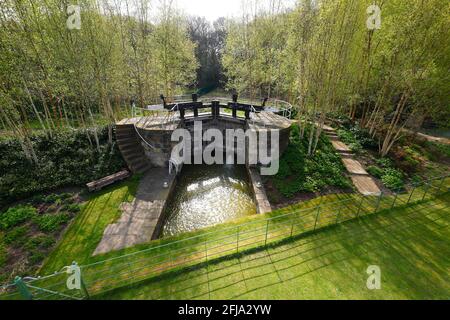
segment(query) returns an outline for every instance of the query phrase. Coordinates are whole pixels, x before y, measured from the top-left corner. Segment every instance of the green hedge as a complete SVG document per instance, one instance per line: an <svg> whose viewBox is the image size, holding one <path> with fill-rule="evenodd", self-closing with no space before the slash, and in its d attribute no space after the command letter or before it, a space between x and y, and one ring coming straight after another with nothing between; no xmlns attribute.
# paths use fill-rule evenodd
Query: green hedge
<svg viewBox="0 0 450 320"><path fill-rule="evenodd" d="M0 151L1 155L0 164L0 209L12 201L27 197L37 193L44 192L67 186L82 186L88 182L116 172L126 166L115 143L108 145L108 127L98 128L98 133L100 144L100 150L90 144L87 134L94 140L93 132L84 130L66 131L55 133L51 138L45 135L37 135L32 138L33 147L39 160L39 164L30 163L26 157L17 139L12 139L0 141Z"/></svg>

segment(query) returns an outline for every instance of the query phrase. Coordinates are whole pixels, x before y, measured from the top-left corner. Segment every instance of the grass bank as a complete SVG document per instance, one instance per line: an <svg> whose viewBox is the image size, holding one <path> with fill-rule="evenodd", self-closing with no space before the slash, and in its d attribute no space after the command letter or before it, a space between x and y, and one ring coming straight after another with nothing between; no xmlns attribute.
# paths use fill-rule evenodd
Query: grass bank
<svg viewBox="0 0 450 320"><path fill-rule="evenodd" d="M73 222L69 227L64 236L55 249L44 262L39 274L46 275L58 270L62 267L70 264L74 261L80 264L84 264L89 262L92 254L100 241L106 226L112 223L120 217L119 205L124 202L133 201L139 181L139 177L135 176L128 180L115 186L109 187L98 193L91 195L87 202L83 207L81 211Z"/></svg>
<svg viewBox="0 0 450 320"><path fill-rule="evenodd" d="M448 273L450 250L449 208L450 194L413 205L350 221L310 234L245 254L239 254L218 262L211 261L179 272L169 273L134 285L109 292L95 298L102 299L448 299L450 295L450 281ZM381 290L368 290L366 286L368 275L366 271L369 265L378 265L381 269Z"/></svg>
<svg viewBox="0 0 450 320"><path fill-rule="evenodd" d="M80 214L69 228L64 238L46 261L41 271L41 275L50 274L75 260L82 266L83 277L91 295L102 293L125 286L136 286L140 281L167 276L171 278L174 272L186 273L186 268L197 268L207 261L226 261L234 255L253 250L260 251L266 243L270 246L290 238L310 236L313 229L330 228L337 222L352 220L356 217L371 216L373 212L388 212L394 205L409 211L408 199L413 203L422 201L428 189L426 200L433 204L434 198L431 187L424 188L416 188L414 192L380 198L376 197L364 197L354 194L346 194L330 195L307 201L264 215L258 215L173 237L158 240L145 244L95 257L92 255L107 225L115 221L120 213L118 208L120 203L133 200L139 178L134 178L123 183L93 195ZM443 191L450 185L450 178L443 183L436 181ZM42 286L54 284L56 278L40 282ZM446 201L445 206L439 209L445 211L449 205Z"/></svg>

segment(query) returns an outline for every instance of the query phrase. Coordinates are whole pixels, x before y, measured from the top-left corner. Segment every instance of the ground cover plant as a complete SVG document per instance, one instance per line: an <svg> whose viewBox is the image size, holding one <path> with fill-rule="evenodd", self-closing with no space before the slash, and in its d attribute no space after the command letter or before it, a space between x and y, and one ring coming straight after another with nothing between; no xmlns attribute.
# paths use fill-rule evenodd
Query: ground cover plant
<svg viewBox="0 0 450 320"><path fill-rule="evenodd" d="M0 214L0 282L3 283L10 281L16 276L28 276L36 274L40 267L43 261L52 250L67 226L70 222L80 211L82 207L80 196L76 193L63 193L59 194L39 195L17 205L10 207Z"/></svg>
<svg viewBox="0 0 450 320"><path fill-rule="evenodd" d="M333 187L337 189L346 190L351 189L351 183L345 175L345 169L341 162L340 157L335 151L327 137L322 134L319 140L317 148L313 155L307 156L308 139L301 137L298 125L293 125L291 129L290 143L285 153L281 156L279 172L273 178L269 178L266 184L271 200L276 203L282 201L282 198L293 198L301 193L308 194L313 194L323 191L327 188ZM305 129L304 137L308 137L309 129Z"/></svg>
<svg viewBox="0 0 450 320"><path fill-rule="evenodd" d="M399 140L385 157L381 157L378 151L378 144L375 137L371 137L366 128L361 128L357 122L352 122L348 117L341 115L341 118L333 114L333 119L336 127L338 136L341 141L347 144L366 167L368 173L379 180L380 184L391 191L401 191L407 187L428 178L445 175L450 163L450 159L449 154L450 146L442 143L428 141L412 133L405 132L404 137Z"/></svg>

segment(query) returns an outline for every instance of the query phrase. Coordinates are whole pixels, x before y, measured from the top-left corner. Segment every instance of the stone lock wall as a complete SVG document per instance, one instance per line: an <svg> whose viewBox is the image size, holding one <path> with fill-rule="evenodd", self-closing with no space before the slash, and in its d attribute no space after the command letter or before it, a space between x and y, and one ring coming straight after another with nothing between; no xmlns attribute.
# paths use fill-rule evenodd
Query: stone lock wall
<svg viewBox="0 0 450 320"><path fill-rule="evenodd" d="M145 142L141 141L146 157L153 167L168 167L173 147L179 143L177 142L172 142L171 137L174 130L166 130L162 129L158 130L153 129L149 130L142 129L138 129L142 136L153 148L149 147ZM202 128L203 132L211 128L218 129L222 132L224 140L226 139L226 129L238 129L247 130L248 126L245 122L233 119L217 119L207 118L202 120L198 119L196 121L202 121ZM280 155L285 151L289 143L290 128L280 130ZM186 120L180 123L179 128L184 128L191 132L192 144L194 144L194 120ZM268 148L270 151L270 132L268 135ZM203 149L210 143L208 142L203 142ZM235 152L243 152L243 150L238 150L235 147ZM224 141L224 146L226 146L226 141ZM248 150L248 140L246 147Z"/></svg>
<svg viewBox="0 0 450 320"><path fill-rule="evenodd" d="M141 135L152 147L151 147L141 140L141 143L144 149L145 155L152 167L168 167L168 162L169 162L172 149L176 144L171 142L171 136L174 130L152 130L138 129Z"/></svg>

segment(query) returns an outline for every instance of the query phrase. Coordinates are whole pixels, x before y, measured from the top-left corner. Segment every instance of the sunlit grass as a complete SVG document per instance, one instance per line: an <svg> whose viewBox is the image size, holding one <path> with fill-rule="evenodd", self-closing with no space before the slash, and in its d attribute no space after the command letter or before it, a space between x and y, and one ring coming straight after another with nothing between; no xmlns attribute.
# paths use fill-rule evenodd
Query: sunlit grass
<svg viewBox="0 0 450 320"><path fill-rule="evenodd" d="M300 236L289 241L251 252L234 255L227 259L216 262L212 261L182 271L170 273L124 288L112 291L96 298L105 299L305 299L447 299L450 295L450 284L448 273L450 249L449 210L450 195L439 198L350 221L304 236ZM366 270L369 265L378 265L381 269L382 290L367 290L366 283L368 277Z"/></svg>
<svg viewBox="0 0 450 320"><path fill-rule="evenodd" d="M344 194L328 195L304 202L264 215L257 215L192 232L93 257L92 254L100 241L104 230L108 224L112 223L120 216L119 205L134 198L139 179L137 177L93 195L56 248L45 262L40 274L48 275L75 261L82 266L83 278L89 289L91 294L98 294L115 288L125 292L129 291L119 288L126 286L133 289L131 293L120 293L119 296L134 298L140 297L133 288L140 288L140 281L159 282L156 292L168 292L167 284L164 279L174 279L193 270L197 273L207 260L210 265L216 265L222 270L221 264L243 257L266 251L264 244L268 244L269 251L284 243L293 239L306 239L322 232L327 232L337 222L344 222L338 229L358 217L363 219L353 222L357 225L373 216L373 212L382 212L377 223L383 222L382 215L386 215L393 206L401 206L394 212L410 212L429 203L430 214L447 210L448 200L435 200L431 193L432 188L426 193L424 188L416 188L411 197L408 193L397 196L384 196L380 202L378 197L361 197L356 194ZM266 270L271 266L266 263L254 272L266 274L268 279L276 275ZM56 282L51 279L41 282L42 286L52 285ZM180 298L187 297L182 293L167 298ZM446 188L450 181L446 181L445 186L436 180L438 186ZM408 199L419 204L406 206ZM143 298L155 298L146 294ZM316 214L320 205L320 215ZM221 295L226 296L226 292L221 291ZM246 295L253 297L247 290ZM317 228L316 233L310 232Z"/></svg>
<svg viewBox="0 0 450 320"><path fill-rule="evenodd" d="M83 264L88 262L100 241L106 226L112 223L119 218L121 213L119 207L120 203L131 201L134 197L137 187L139 181L139 177L134 177L127 181L106 189L96 194L92 195L84 206L82 210L70 226L56 248L45 261L40 271L41 274L48 274L58 270L62 267L71 264L74 260L79 264Z"/></svg>

